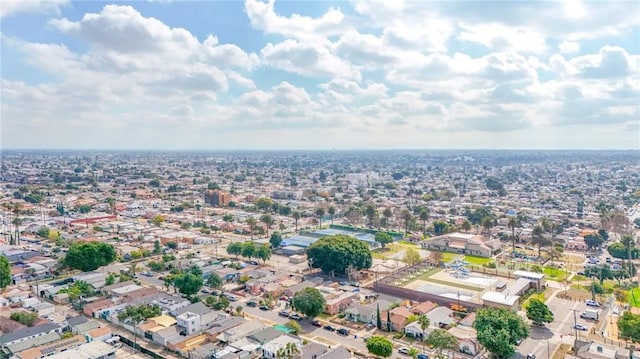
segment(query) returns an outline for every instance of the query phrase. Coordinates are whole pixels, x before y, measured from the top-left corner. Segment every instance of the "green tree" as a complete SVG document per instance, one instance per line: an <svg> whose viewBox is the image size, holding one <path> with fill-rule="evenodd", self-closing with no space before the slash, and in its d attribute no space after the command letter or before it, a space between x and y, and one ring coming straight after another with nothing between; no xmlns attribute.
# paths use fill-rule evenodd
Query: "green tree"
<svg viewBox="0 0 640 359"><path fill-rule="evenodd" d="M164 269L164 263L153 261L149 261L147 264L147 265L152 271L157 272L162 272Z"/></svg>
<svg viewBox="0 0 640 359"><path fill-rule="evenodd" d="M350 236L342 235L324 236L307 248L307 254L311 267L315 268L319 268L326 273L346 274L348 267L357 270L370 268L372 264L372 259L370 251L366 243Z"/></svg>
<svg viewBox="0 0 640 359"><path fill-rule="evenodd" d="M324 298L320 291L314 287L309 287L295 293L292 299L292 304L294 308L308 317L314 317L321 313L324 309L326 303Z"/></svg>
<svg viewBox="0 0 640 359"><path fill-rule="evenodd" d="M270 259L272 254L271 250L268 246L264 245L263 245L256 247L255 257L261 260L266 264L266 260Z"/></svg>
<svg viewBox="0 0 640 359"><path fill-rule="evenodd" d="M129 321L135 324L139 323L149 318L160 316L162 312L161 308L156 304L148 305L150 304L143 304L136 306L127 306L126 309L118 314L118 318L120 322L127 322Z"/></svg>
<svg viewBox="0 0 640 359"><path fill-rule="evenodd" d="M155 240L154 242L154 246L153 253L156 254L156 255L161 253L162 252L162 248L159 240Z"/></svg>
<svg viewBox="0 0 640 359"><path fill-rule="evenodd" d="M426 224L430 216L430 212L428 208L426 207L421 207L418 214L420 220L423 221L423 234L426 235L427 226Z"/></svg>
<svg viewBox="0 0 640 359"><path fill-rule="evenodd" d="M5 288L12 283L10 264L6 256L2 255L0 255L0 289L4 289Z"/></svg>
<svg viewBox="0 0 640 359"><path fill-rule="evenodd" d="M472 223L468 220L464 220L464 221L461 226L461 227L465 233L468 233L472 228Z"/></svg>
<svg viewBox="0 0 640 359"><path fill-rule="evenodd" d="M511 237L512 243L512 248L515 252L516 246L516 242L515 229L519 227L520 227L520 223L517 217L510 217L507 226L511 229L512 233Z"/></svg>
<svg viewBox="0 0 640 359"><path fill-rule="evenodd" d="M115 275L112 273L110 273L105 280L105 284L106 286L113 285L115 282Z"/></svg>
<svg viewBox="0 0 640 359"><path fill-rule="evenodd" d="M160 215L156 215L151 219L151 223L157 226L160 226L164 221L164 217Z"/></svg>
<svg viewBox="0 0 640 359"><path fill-rule="evenodd" d="M42 238L48 239L50 232L50 231L49 227L45 226L43 226L39 228L37 232L37 235Z"/></svg>
<svg viewBox="0 0 640 359"><path fill-rule="evenodd" d="M393 238L389 233L383 232L377 232L375 235L374 240L378 243L384 248L386 244L392 243L393 242Z"/></svg>
<svg viewBox="0 0 640 359"><path fill-rule="evenodd" d="M505 309L488 307L479 309L477 312L476 320L473 325L476 330L479 343L498 358L507 358L514 354L515 351L514 346L519 340L527 337L529 333L528 327L521 317L516 313Z"/></svg>
<svg viewBox="0 0 640 359"><path fill-rule="evenodd" d="M280 247L280 243L281 244L283 239L281 233L277 232L275 232L271 234L270 240L271 248L276 249Z"/></svg>
<svg viewBox="0 0 640 359"><path fill-rule="evenodd" d="M636 341L640 341L640 315L631 313L630 311L625 311L619 319L617 324L620 332L620 336L625 339L630 340Z"/></svg>
<svg viewBox="0 0 640 359"><path fill-rule="evenodd" d="M324 216L325 212L324 208L320 207L315 210L316 217L317 215L319 222L319 228L323 227L322 226L322 217Z"/></svg>
<svg viewBox="0 0 640 359"><path fill-rule="evenodd" d="M83 242L81 243L74 243L69 249L63 260L64 264L71 268L83 271L91 271L108 264L112 263L116 258L116 252L113 246L109 244L100 242Z"/></svg>
<svg viewBox="0 0 640 359"><path fill-rule="evenodd" d="M298 335L300 333L301 329L300 323L299 325L297 321L291 320L285 324L286 327L292 330L294 335Z"/></svg>
<svg viewBox="0 0 640 359"><path fill-rule="evenodd" d="M544 323L550 323L555 319L553 314L546 304L537 298L531 298L526 309L527 317L531 320L537 325L541 325Z"/></svg>
<svg viewBox="0 0 640 359"><path fill-rule="evenodd" d="M391 221L389 220L392 218L393 214L392 208L388 207L384 209L382 214L385 219L385 224L388 229Z"/></svg>
<svg viewBox="0 0 640 359"><path fill-rule="evenodd" d="M443 354L443 351L448 350L455 350L458 346L458 341L456 337L448 332L444 330L440 329L435 329L427 336L426 341L427 344L436 350L436 359L443 359L447 356Z"/></svg>
<svg viewBox="0 0 640 359"><path fill-rule="evenodd" d="M328 211L329 216L330 214L331 225L333 225L333 220L335 216L336 212L336 208L333 206L329 206Z"/></svg>
<svg viewBox="0 0 640 359"><path fill-rule="evenodd" d="M181 293L186 295L191 296L199 292L203 284L203 280L201 276L198 276L190 272L186 272L179 275L174 278L174 282L176 287Z"/></svg>
<svg viewBox="0 0 640 359"><path fill-rule="evenodd" d="M20 323L29 327L33 327L35 323L38 318L38 314L31 312L18 311L16 312L11 313L10 318L10 319Z"/></svg>
<svg viewBox="0 0 640 359"><path fill-rule="evenodd" d="M268 197L259 197L254 203L255 207L259 210L263 211L267 212L266 211L270 210L273 204L274 203L272 199Z"/></svg>
<svg viewBox="0 0 640 359"><path fill-rule="evenodd" d="M85 214L90 212L92 208L90 205L81 205L78 209L79 212Z"/></svg>
<svg viewBox="0 0 640 359"><path fill-rule="evenodd" d="M241 254L242 256L247 258L250 260L251 258L256 256L257 251L257 247L254 242L246 242L242 244L242 249Z"/></svg>
<svg viewBox="0 0 640 359"><path fill-rule="evenodd" d="M542 225L537 225L533 228L532 233L531 243L534 245L537 245L538 253L538 257L542 256L541 255L541 248L549 244L550 243L548 239L544 236L544 229Z"/></svg>
<svg viewBox="0 0 640 359"><path fill-rule="evenodd" d="M257 220L256 219L252 217L248 217L245 221L245 222L249 228L250 238L252 242L253 240L253 235L257 224Z"/></svg>
<svg viewBox="0 0 640 359"><path fill-rule="evenodd" d="M294 220L295 224L295 229L297 233L298 230L298 222L301 217L301 213L298 211L294 211L292 214L292 216Z"/></svg>
<svg viewBox="0 0 640 359"><path fill-rule="evenodd" d="M403 261L404 262L408 264L410 266L414 265L420 262L421 258L419 253L416 249L409 247L407 247L404 254Z"/></svg>
<svg viewBox="0 0 640 359"><path fill-rule="evenodd" d="M391 356L393 351L393 345L391 341L385 337L376 335L369 338L366 342L366 345L368 352L376 356L385 358Z"/></svg>
<svg viewBox="0 0 640 359"><path fill-rule="evenodd" d="M604 240L597 234L589 234L584 237L584 241L590 250L592 250L598 247L604 243Z"/></svg>
<svg viewBox="0 0 640 359"><path fill-rule="evenodd" d="M430 320L426 314L422 314L418 316L417 323L419 324L422 331L422 337L420 338L423 342L423 354L425 351L425 342L426 338L425 336L426 330L429 326L430 324Z"/></svg>
<svg viewBox="0 0 640 359"><path fill-rule="evenodd" d="M212 288L216 289L222 287L223 282L222 281L221 277L217 274L212 272L213 273L210 273L207 279L207 285Z"/></svg>
<svg viewBox="0 0 640 359"><path fill-rule="evenodd" d="M243 247L242 243L238 242L233 242L228 245L226 250L229 255L234 255L237 259L240 254L241 256Z"/></svg>
<svg viewBox="0 0 640 359"><path fill-rule="evenodd" d="M622 259L628 259L627 249L623 243L614 243L608 246L607 250L610 255L615 258ZM636 259L640 258L640 249L636 248L631 248L631 255L632 259Z"/></svg>
<svg viewBox="0 0 640 359"><path fill-rule="evenodd" d="M273 224L275 222L274 221L273 217L269 214L265 214L260 217L260 221L265 225L266 233L267 236L269 236L269 230Z"/></svg>

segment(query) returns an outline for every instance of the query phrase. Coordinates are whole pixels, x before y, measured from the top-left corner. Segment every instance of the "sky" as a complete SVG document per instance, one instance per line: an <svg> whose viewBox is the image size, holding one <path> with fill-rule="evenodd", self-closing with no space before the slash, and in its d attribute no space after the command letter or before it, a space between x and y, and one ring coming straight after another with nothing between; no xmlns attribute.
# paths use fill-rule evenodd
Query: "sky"
<svg viewBox="0 0 640 359"><path fill-rule="evenodd" d="M420 1L384 0L324 1L124 1L112 2L53 0L1 0L0 5L1 91L0 148L215 150L256 149L640 149L640 1Z"/></svg>

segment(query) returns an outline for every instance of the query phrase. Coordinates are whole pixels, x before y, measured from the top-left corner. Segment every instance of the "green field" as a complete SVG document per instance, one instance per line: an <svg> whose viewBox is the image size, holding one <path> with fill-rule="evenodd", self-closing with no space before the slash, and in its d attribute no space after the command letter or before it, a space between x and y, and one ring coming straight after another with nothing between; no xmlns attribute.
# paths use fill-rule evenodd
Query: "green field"
<svg viewBox="0 0 640 359"><path fill-rule="evenodd" d="M491 258L480 257L468 255L463 255L463 259L472 265L478 265L480 266L491 262L494 260ZM442 261L447 263L456 258L462 256L462 255L454 253L446 252L442 252Z"/></svg>
<svg viewBox="0 0 640 359"><path fill-rule="evenodd" d="M547 279L553 280L556 281L564 281L567 277L567 273L564 269L558 268L547 267L543 267L543 273L546 275Z"/></svg>
<svg viewBox="0 0 640 359"><path fill-rule="evenodd" d="M629 298L631 306L635 307L640 308L640 286L629 291Z"/></svg>

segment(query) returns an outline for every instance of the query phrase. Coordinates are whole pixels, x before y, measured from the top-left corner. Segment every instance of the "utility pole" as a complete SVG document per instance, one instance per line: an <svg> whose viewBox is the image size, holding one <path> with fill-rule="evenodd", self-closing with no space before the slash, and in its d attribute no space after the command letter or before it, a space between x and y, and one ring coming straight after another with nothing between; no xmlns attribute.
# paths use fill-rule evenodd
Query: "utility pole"
<svg viewBox="0 0 640 359"><path fill-rule="evenodd" d="M574 314L574 323L575 337L576 339L574 340L578 340L578 336L579 334L577 326L577 316L576 312L579 310L573 309L572 310Z"/></svg>

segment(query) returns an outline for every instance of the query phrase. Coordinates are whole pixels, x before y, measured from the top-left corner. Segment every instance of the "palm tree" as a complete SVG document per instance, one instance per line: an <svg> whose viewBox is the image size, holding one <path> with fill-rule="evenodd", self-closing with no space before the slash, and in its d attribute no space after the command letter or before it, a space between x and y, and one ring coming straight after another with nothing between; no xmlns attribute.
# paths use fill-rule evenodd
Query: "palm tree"
<svg viewBox="0 0 640 359"><path fill-rule="evenodd" d="M276 354L276 358L281 359L290 359L300 354L300 350L299 349L295 344L296 343L288 343L282 348L278 349L277 353Z"/></svg>
<svg viewBox="0 0 640 359"><path fill-rule="evenodd" d="M520 224L517 218L515 217L511 217L508 222L508 227L511 228L512 232L512 236L511 237L513 249L515 251L515 245L516 240L515 233L515 228L520 226Z"/></svg>
<svg viewBox="0 0 640 359"><path fill-rule="evenodd" d="M110 213L114 214L116 213L115 204L116 201L115 200L113 197L109 197L107 198L106 198L105 202L109 205Z"/></svg>
<svg viewBox="0 0 640 359"><path fill-rule="evenodd" d="M257 223L256 219L252 217L250 217L245 220L245 221L248 226L249 226L250 236L251 241L253 241L253 237L254 229Z"/></svg>
<svg viewBox="0 0 640 359"><path fill-rule="evenodd" d="M391 208L390 207L386 207L383 212L383 216L384 216L387 228L389 228L390 222L391 217L393 216L393 212Z"/></svg>
<svg viewBox="0 0 640 359"><path fill-rule="evenodd" d="M324 216L325 212L324 208L320 207L315 210L316 217L317 215L319 222L319 228L323 227L322 226L322 217Z"/></svg>
<svg viewBox="0 0 640 359"><path fill-rule="evenodd" d="M369 226L372 227L374 226L374 221L377 215L377 211L374 206L373 204L368 204L365 208L365 214L369 222Z"/></svg>
<svg viewBox="0 0 640 359"><path fill-rule="evenodd" d="M631 250L634 245L634 240L632 235L628 234L624 234L621 239L621 243L624 245L627 250L629 271L630 275L633 273L632 254Z"/></svg>
<svg viewBox="0 0 640 359"><path fill-rule="evenodd" d="M412 214L411 213L408 209L403 209L400 215L400 218L403 220L405 233L406 235L409 231L409 227L413 218Z"/></svg>
<svg viewBox="0 0 640 359"><path fill-rule="evenodd" d="M301 215L299 211L294 211L292 214L293 219L294 218L295 223L295 227L296 233L298 230L298 221L301 217Z"/></svg>
<svg viewBox="0 0 640 359"><path fill-rule="evenodd" d="M273 225L274 221L273 217L272 216L268 214L264 214L264 215L260 217L260 221L265 224L266 228L266 236L269 237L269 228Z"/></svg>
<svg viewBox="0 0 640 359"><path fill-rule="evenodd" d="M331 225L333 225L333 220L336 213L336 208L333 206L329 206L328 211L328 213L331 217Z"/></svg>
<svg viewBox="0 0 640 359"><path fill-rule="evenodd" d="M428 218L429 220L430 213L429 209L425 207L421 207L419 213L419 219L423 221L423 235L427 236L426 235L426 225Z"/></svg>
<svg viewBox="0 0 640 359"><path fill-rule="evenodd" d="M421 314L418 318L417 322L422 330L422 337L421 339L423 343L423 353L425 353L425 343L426 337L425 332L428 327L429 327L430 323L430 321L426 314Z"/></svg>
<svg viewBox="0 0 640 359"><path fill-rule="evenodd" d="M491 231L491 227L492 229L494 223L493 218L489 217L484 217L482 220L481 224L484 229L485 229L485 233L488 233L488 237L490 238L492 233Z"/></svg>

